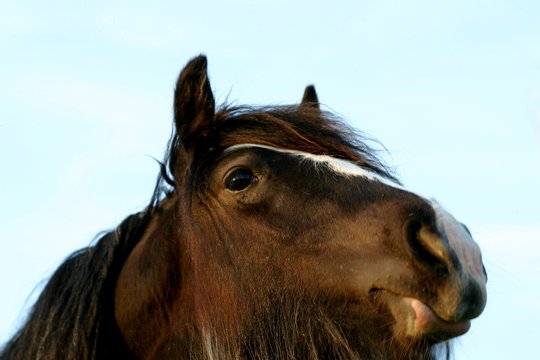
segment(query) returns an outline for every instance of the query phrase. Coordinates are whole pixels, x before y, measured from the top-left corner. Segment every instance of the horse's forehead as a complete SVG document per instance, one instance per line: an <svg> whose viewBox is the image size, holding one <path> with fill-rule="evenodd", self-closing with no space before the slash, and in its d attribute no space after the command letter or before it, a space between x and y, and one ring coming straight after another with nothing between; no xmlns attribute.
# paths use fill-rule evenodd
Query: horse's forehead
<svg viewBox="0 0 540 360"><path fill-rule="evenodd" d="M324 164L331 171L338 175L346 177L360 177L367 180L376 182L398 189L413 193L399 184L374 172L364 168L353 162L326 155L319 155L301 151L280 148L264 145L247 143L249 144L238 144L225 149L224 154L227 154L239 150L253 148L259 148L293 156L303 160L312 161L315 165L320 164Z"/></svg>
<svg viewBox="0 0 540 360"><path fill-rule="evenodd" d="M428 197L406 188L400 184L393 181L374 172L364 168L353 162L326 155L319 155L301 151L279 148L266 145L247 143L234 145L224 150L224 155L239 150L253 148L259 148L268 150L297 157L301 160L312 161L315 165L320 164L324 164L329 171L333 171L336 175L348 178L354 177L358 177L364 180L371 181L414 195L422 200L438 214L441 210L445 211L443 208L434 198Z"/></svg>

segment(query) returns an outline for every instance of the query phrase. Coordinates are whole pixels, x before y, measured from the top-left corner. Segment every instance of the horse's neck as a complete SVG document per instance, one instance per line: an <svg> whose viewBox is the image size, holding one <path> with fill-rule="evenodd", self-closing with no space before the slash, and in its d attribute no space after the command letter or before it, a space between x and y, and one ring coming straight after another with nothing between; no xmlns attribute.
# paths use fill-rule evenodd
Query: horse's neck
<svg viewBox="0 0 540 360"><path fill-rule="evenodd" d="M115 293L115 315L117 323L128 346L138 357L146 358L151 355L164 339L169 336L170 330L169 322L172 302L180 285L180 270L178 249L174 249L179 243L174 240L175 232L174 211L172 207L157 213L151 221L143 236L126 261L118 278Z"/></svg>
<svg viewBox="0 0 540 360"><path fill-rule="evenodd" d="M307 299L297 299L297 295L284 293L281 297L274 297L266 293L262 294L257 283L242 282L235 284L226 271L219 272L221 265L199 261L212 250L202 245L186 245L193 235L177 214L173 203L154 216L141 239L125 263L118 279L115 294L115 314L117 323L127 345L137 358L150 359L174 358L213 359L256 359L317 358L356 359L359 353L369 358L390 358L398 356L381 356L387 352L393 354L391 349L380 348L380 354L372 352L374 348L362 343L362 339L366 334L350 333L334 323L332 314L328 314ZM263 299L275 299L266 304ZM424 353L420 358L431 358Z"/></svg>

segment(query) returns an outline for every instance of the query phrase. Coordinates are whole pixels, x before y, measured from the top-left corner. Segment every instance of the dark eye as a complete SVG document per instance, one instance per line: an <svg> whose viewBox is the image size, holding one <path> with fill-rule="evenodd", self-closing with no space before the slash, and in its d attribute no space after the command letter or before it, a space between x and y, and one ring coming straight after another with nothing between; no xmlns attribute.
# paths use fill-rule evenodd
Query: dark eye
<svg viewBox="0 0 540 360"><path fill-rule="evenodd" d="M255 176L250 170L246 169L238 169L233 172L227 179L225 184L227 189L234 192L238 192L244 190L257 180Z"/></svg>

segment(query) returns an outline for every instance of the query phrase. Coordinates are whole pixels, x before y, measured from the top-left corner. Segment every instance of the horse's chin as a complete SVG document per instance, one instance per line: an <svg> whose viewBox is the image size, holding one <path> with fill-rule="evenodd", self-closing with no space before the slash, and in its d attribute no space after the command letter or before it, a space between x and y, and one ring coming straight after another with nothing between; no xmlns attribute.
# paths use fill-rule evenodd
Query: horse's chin
<svg viewBox="0 0 540 360"><path fill-rule="evenodd" d="M381 297L392 314L395 321L394 328L394 332L397 338L407 341L416 340L427 340L434 343L445 341L464 334L470 329L471 324L470 320L454 322L444 320L426 304L420 300L415 298L397 295L383 290L378 291L385 294Z"/></svg>

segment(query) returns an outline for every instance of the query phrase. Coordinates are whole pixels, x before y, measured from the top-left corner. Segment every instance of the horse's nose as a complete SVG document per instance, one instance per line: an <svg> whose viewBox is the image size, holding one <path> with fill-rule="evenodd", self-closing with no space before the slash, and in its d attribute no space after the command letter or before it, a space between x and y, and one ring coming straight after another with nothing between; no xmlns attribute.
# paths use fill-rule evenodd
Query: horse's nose
<svg viewBox="0 0 540 360"><path fill-rule="evenodd" d="M430 216L410 219L405 225L404 236L412 257L416 263L420 264L444 285L444 299L445 307L441 309L441 313L448 320L456 321L477 317L484 309L487 297L485 286L487 279L479 248L472 238L467 228L456 220L443 209L435 204L434 211Z"/></svg>

